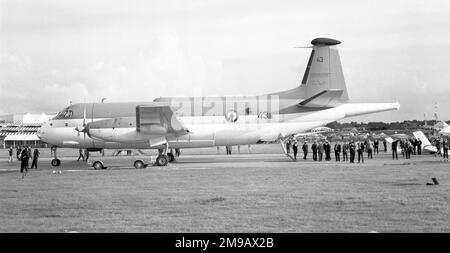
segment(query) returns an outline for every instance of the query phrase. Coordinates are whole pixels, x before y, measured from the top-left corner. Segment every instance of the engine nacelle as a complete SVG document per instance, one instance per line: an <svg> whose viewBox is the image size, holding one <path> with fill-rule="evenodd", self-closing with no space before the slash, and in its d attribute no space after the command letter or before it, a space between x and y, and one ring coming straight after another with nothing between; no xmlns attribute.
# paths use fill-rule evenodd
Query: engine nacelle
<svg viewBox="0 0 450 253"><path fill-rule="evenodd" d="M90 137L94 139L111 142L132 142L147 141L154 138L158 136L163 136L167 135L167 128L163 126L158 124L146 126L145 131L137 131L135 122L135 118L116 118L104 120L97 121L88 123L85 130Z"/></svg>

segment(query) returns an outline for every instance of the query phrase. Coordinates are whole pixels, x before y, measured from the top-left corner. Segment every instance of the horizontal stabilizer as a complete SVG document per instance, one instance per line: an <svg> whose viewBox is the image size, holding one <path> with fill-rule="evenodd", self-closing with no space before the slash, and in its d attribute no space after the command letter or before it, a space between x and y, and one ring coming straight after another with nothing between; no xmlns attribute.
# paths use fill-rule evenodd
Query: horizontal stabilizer
<svg viewBox="0 0 450 253"><path fill-rule="evenodd" d="M339 89L329 89L318 93L304 100L298 104L299 106L312 107L332 107L337 105L342 94L343 94L343 90Z"/></svg>

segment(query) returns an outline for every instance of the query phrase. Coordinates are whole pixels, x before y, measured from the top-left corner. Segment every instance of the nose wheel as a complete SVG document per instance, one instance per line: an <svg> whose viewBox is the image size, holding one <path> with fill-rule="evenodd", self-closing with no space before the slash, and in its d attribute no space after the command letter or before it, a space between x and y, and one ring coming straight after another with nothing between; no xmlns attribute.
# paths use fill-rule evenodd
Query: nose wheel
<svg viewBox="0 0 450 253"><path fill-rule="evenodd" d="M56 159L52 159L51 164L53 167L57 167L60 166L61 162L59 159L55 158Z"/></svg>
<svg viewBox="0 0 450 253"><path fill-rule="evenodd" d="M61 162L57 157L57 147L53 147L55 146L51 147L52 150L53 148L54 159L52 159L51 164L53 167L57 167L60 166Z"/></svg>

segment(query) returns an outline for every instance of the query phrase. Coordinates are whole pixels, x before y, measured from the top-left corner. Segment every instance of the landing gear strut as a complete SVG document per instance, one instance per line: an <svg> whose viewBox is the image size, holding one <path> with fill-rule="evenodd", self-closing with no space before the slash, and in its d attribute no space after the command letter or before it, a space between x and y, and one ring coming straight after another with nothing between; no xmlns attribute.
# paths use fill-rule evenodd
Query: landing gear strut
<svg viewBox="0 0 450 253"><path fill-rule="evenodd" d="M171 160L170 157L173 157L173 161L174 159L174 158L173 154L167 152L169 148L169 145L167 141L165 144L165 147L163 151L159 153L158 157L156 159L156 165L159 166L166 166L169 162Z"/></svg>
<svg viewBox="0 0 450 253"><path fill-rule="evenodd" d="M53 167L57 167L60 166L61 162L57 157L57 147L51 147L51 149L54 149L54 159L52 159L51 164Z"/></svg>

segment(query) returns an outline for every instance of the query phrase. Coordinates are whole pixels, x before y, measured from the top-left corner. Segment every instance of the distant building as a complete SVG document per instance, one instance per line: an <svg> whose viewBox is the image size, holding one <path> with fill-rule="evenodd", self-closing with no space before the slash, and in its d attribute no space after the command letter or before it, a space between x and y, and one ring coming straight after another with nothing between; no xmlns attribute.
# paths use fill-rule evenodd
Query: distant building
<svg viewBox="0 0 450 253"><path fill-rule="evenodd" d="M44 123L56 115L54 114L48 114L44 113L40 114L35 114L27 113L25 114L13 114L0 116L0 147L7 148L11 146L14 147L23 145L35 147L43 147L47 145L41 142L37 134L38 131L42 125Z"/></svg>

